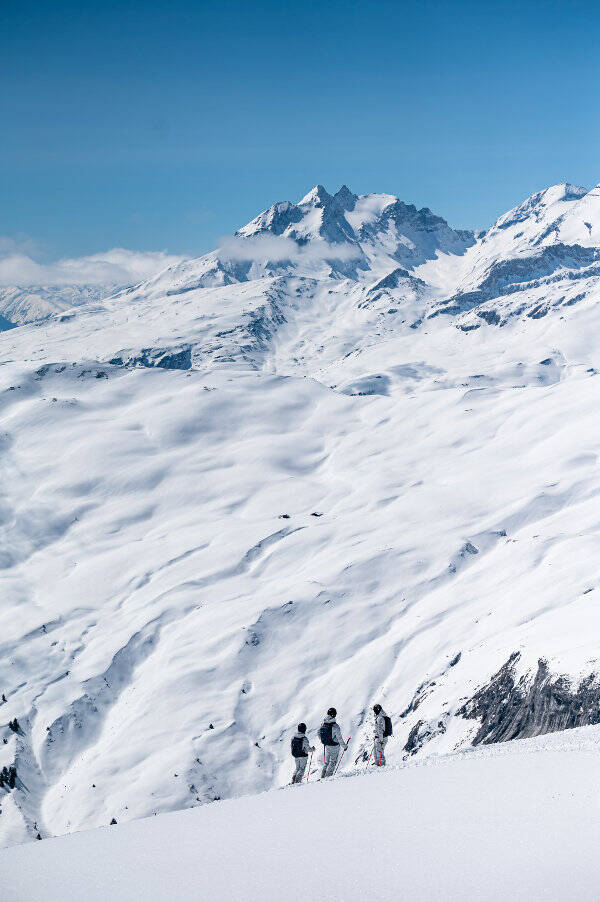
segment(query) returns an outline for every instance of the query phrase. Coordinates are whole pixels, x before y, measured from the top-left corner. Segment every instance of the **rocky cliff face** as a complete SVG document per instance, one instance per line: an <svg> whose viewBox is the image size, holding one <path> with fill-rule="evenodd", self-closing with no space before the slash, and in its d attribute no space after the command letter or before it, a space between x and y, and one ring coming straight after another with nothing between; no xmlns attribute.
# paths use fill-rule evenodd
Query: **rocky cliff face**
<svg viewBox="0 0 600 902"><path fill-rule="evenodd" d="M568 676L558 676L551 673L546 661L540 659L535 675L527 674L516 679L515 668L520 656L516 651L488 683L458 710L457 714L466 718L480 720L479 730L473 739L473 745L493 743L536 736L600 722L600 681L596 673L591 673L577 684L573 684Z"/></svg>

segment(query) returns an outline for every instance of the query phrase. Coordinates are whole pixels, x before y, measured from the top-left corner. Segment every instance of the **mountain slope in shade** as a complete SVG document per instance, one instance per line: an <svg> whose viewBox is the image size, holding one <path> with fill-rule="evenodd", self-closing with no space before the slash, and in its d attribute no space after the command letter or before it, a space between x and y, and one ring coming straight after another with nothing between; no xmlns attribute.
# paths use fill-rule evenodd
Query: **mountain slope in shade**
<svg viewBox="0 0 600 902"><path fill-rule="evenodd" d="M335 703L352 742L343 770L369 757L371 705L380 699L395 722L391 762L597 722L600 717L597 584L598 526L598 299L595 189L549 188L478 236L451 230L440 218L384 195L329 194L318 187L298 204L276 205L210 255L176 264L127 291L0 334L1 599L0 620L0 765L17 767L16 786L0 789L0 834L4 844L106 824L281 786L289 778L288 731L302 718L314 733L326 708ZM586 216L588 241L577 225Z"/></svg>

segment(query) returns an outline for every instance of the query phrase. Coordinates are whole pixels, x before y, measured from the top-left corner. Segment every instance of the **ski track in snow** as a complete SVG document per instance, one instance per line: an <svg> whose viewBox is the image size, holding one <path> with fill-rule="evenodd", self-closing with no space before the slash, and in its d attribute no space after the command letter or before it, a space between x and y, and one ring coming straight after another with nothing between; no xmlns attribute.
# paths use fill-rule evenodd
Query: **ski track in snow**
<svg viewBox="0 0 600 902"><path fill-rule="evenodd" d="M598 277L579 278L583 257L568 271L564 246L600 247L596 194L550 193L512 213L475 242L426 217L419 251L420 212L359 200L345 222L360 230L360 267L351 257L335 264L305 255L291 262L222 261L217 255L186 262L121 295L0 334L0 573L3 588L0 609L0 739L0 766L16 762L20 781L14 793L0 792L0 842L5 844L153 814L272 788L290 780L289 732L301 718L314 735L328 705L335 704L352 746L342 765L348 772L369 748L371 704L380 698L396 726L389 759L398 763L416 722L423 723L419 758L468 747L478 726L455 713L518 650L518 675L535 671L539 657L574 681L598 670L598 446ZM477 318L477 308L451 316L431 315L443 301L490 286L490 267L503 260L528 260L545 246L557 268L532 285L486 301L502 312L504 325ZM291 217L285 235L325 223L328 254L342 213L311 194ZM248 226L253 237L272 227L266 213ZM541 290L552 310L533 317ZM395 237L404 226L416 251ZM16 735L5 725L16 716L22 729ZM567 306L585 280L584 298Z"/></svg>

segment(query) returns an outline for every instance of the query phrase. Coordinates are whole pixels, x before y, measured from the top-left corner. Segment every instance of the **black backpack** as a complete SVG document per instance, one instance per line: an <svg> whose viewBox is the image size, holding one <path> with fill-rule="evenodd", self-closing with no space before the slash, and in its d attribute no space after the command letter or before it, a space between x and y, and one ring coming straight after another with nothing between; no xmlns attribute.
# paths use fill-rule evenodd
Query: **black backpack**
<svg viewBox="0 0 600 902"><path fill-rule="evenodd" d="M384 714L384 730L383 734L384 738L392 736L393 734L392 722L390 717Z"/></svg>
<svg viewBox="0 0 600 902"><path fill-rule="evenodd" d="M330 723L323 723L319 730L319 736L321 741L324 746L335 746L339 744L333 740L333 722Z"/></svg>
<svg viewBox="0 0 600 902"><path fill-rule="evenodd" d="M307 757L303 747L304 737L298 737L294 736L291 741L291 748L292 756L296 758L303 757Z"/></svg>

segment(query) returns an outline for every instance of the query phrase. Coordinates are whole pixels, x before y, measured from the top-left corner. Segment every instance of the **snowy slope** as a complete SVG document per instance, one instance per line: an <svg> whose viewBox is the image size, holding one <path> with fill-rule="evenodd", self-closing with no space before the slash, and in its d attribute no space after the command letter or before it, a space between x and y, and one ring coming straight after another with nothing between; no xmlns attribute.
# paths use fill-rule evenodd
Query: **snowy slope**
<svg viewBox="0 0 600 902"><path fill-rule="evenodd" d="M438 266L427 264L420 268L419 275L436 286L443 300L434 305L433 316L442 312L454 315L467 312L460 322L461 328L476 328L483 322L503 325L512 315L544 318L551 309L571 307L599 289L600 280L600 185L589 191L564 183L540 192L503 216L468 249L462 258L448 258Z"/></svg>
<svg viewBox="0 0 600 902"><path fill-rule="evenodd" d="M431 902L534 900L591 902L597 899L600 874L597 847L600 830L600 804L597 791L598 728L587 728L549 738L519 741L484 751L427 760L425 765L339 779L221 803L195 811L181 812L14 848L0 853L4 902L127 902L135 898L181 902L203 899L273 902L280 899L325 901L335 896L349 901L419 899Z"/></svg>
<svg viewBox="0 0 600 902"><path fill-rule="evenodd" d="M392 761L600 721L598 629L599 444L598 278L589 257L599 251L597 192L561 187L537 195L482 235L454 231L440 218L384 195L329 194L318 186L298 204L277 204L206 257L174 265L136 288L0 334L1 598L0 621L0 766L17 766L17 787L0 791L0 841L6 844L186 807L279 786L287 780L289 730L302 718L314 729L333 703L352 742L344 768L368 754L372 702L381 698L396 724ZM457 302L471 292L488 300ZM543 294L546 313L533 316ZM503 265L506 279L489 279Z"/></svg>

